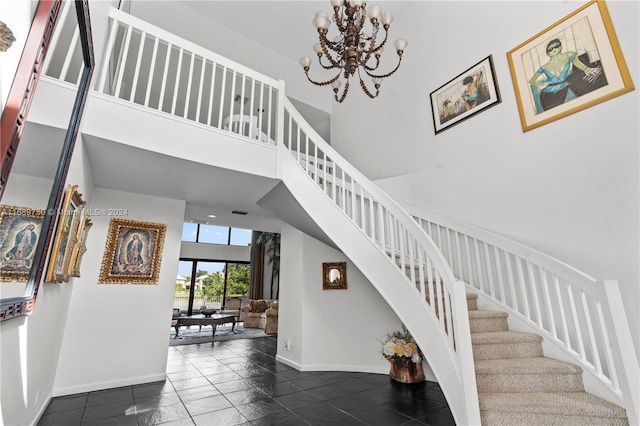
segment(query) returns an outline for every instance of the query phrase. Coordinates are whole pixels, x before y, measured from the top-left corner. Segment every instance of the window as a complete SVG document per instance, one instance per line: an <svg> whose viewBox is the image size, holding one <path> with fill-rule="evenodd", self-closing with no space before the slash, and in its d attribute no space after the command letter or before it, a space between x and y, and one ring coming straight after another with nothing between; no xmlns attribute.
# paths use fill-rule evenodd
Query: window
<svg viewBox="0 0 640 426"><path fill-rule="evenodd" d="M208 308L220 309L224 302L225 297L237 296L244 297L248 296L250 281L250 267L248 263L191 260L181 259L179 263L174 299L174 308L178 308L189 315L196 313L204 306Z"/></svg>
<svg viewBox="0 0 640 426"><path fill-rule="evenodd" d="M194 223L186 222L183 224L182 235L182 241L191 242L196 242L197 240L198 228L198 224Z"/></svg>
<svg viewBox="0 0 640 426"><path fill-rule="evenodd" d="M207 243L220 244L227 245L229 240L229 229L231 228L212 225L201 224L199 227L198 242L203 243Z"/></svg>
<svg viewBox="0 0 640 426"><path fill-rule="evenodd" d="M242 246L246 246L250 245L252 237L252 231L244 229L236 228L231 228L230 241L229 245Z"/></svg>
<svg viewBox="0 0 640 426"><path fill-rule="evenodd" d="M252 230L237 228L233 228L214 225L186 222L183 224L182 237L182 241L226 245L243 246L245 247L250 245L252 237Z"/></svg>

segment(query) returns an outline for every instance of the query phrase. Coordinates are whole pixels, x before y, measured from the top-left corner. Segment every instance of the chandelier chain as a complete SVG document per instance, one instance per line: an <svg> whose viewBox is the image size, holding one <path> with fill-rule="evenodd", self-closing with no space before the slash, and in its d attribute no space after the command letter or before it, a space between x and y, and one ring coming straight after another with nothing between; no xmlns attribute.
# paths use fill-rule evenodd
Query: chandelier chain
<svg viewBox="0 0 640 426"><path fill-rule="evenodd" d="M335 93L335 99L340 103L342 103L346 97L347 94L349 89L349 81L347 80L345 84L345 85L342 96L339 99L337 94L338 90L339 89L334 89Z"/></svg>

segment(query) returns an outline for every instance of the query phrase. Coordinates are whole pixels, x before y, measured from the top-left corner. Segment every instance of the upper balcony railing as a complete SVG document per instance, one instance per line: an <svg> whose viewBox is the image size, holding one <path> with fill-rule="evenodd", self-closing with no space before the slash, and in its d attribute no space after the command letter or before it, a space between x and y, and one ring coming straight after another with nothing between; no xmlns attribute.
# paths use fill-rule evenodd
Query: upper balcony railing
<svg viewBox="0 0 640 426"><path fill-rule="evenodd" d="M94 90L104 94L142 107L205 126L214 128L270 144L275 144L278 101L279 82L134 17L112 7L109 12L109 24L106 53L102 59ZM71 2L65 2L61 21L63 25L56 33L54 42L58 50L44 74L62 81L76 84L79 77L80 54L77 35L68 30L67 20L73 18Z"/></svg>

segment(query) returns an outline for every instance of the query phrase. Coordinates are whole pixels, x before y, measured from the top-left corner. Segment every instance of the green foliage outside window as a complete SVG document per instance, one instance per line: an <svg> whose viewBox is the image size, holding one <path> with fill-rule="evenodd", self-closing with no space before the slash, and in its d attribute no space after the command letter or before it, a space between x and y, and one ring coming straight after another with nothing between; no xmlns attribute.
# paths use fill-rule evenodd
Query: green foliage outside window
<svg viewBox="0 0 640 426"><path fill-rule="evenodd" d="M249 282L250 268L248 264L241 264L229 263L227 266L227 296L236 295L247 295L249 290L250 280ZM224 271L208 275L204 280L203 295L207 298L219 297L223 295L224 289Z"/></svg>

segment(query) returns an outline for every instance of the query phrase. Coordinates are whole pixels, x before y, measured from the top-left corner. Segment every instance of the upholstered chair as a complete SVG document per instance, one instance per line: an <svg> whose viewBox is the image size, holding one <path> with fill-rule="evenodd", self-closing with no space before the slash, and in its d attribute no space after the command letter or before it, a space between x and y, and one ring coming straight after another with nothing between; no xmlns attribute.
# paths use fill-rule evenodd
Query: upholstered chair
<svg viewBox="0 0 640 426"><path fill-rule="evenodd" d="M240 321L242 300L240 297L230 297L225 299L225 303L221 310L217 313L225 315L234 315L236 321Z"/></svg>
<svg viewBox="0 0 640 426"><path fill-rule="evenodd" d="M275 301L270 304L270 308L265 311L266 316L265 331L266 334L277 334L278 330L278 301Z"/></svg>
<svg viewBox="0 0 640 426"><path fill-rule="evenodd" d="M241 309L244 315L244 320L243 324L245 328L260 328L264 329L266 326L266 316L265 312L270 306L273 300L258 299L260 300L250 300L248 304Z"/></svg>

